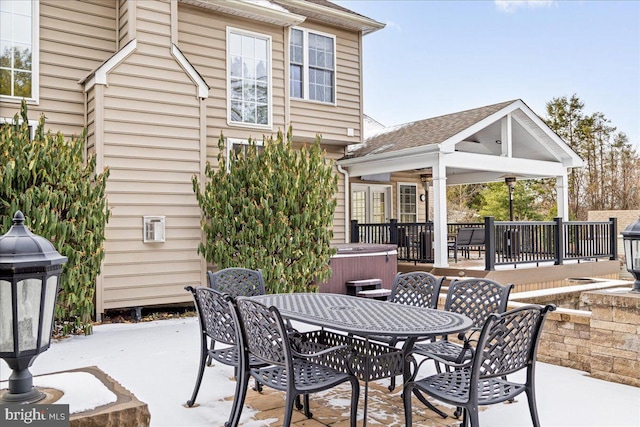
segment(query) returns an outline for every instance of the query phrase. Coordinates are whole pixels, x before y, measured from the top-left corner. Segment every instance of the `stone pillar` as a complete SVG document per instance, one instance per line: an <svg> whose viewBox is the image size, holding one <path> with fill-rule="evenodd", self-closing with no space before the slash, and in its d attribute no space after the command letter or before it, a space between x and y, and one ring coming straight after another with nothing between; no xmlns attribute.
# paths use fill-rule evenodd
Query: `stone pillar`
<svg viewBox="0 0 640 427"><path fill-rule="evenodd" d="M590 329L591 347L591 373L594 377L625 384L640 387L640 294L627 291L604 290L583 293L582 298L591 308L592 313Z"/></svg>

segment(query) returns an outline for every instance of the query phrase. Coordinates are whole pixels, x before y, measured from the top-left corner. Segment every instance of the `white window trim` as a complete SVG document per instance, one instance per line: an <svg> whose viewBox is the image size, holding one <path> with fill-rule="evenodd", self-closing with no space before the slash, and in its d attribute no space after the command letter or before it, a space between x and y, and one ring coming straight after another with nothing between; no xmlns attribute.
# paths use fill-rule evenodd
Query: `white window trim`
<svg viewBox="0 0 640 427"><path fill-rule="evenodd" d="M401 217L403 213L401 210L401 186L410 186L415 187L415 208L416 206L415 214L416 218L415 222L418 222L418 204L419 206L418 199L419 201L418 184L411 182L397 182L397 213L398 221L401 222Z"/></svg>
<svg viewBox="0 0 640 427"><path fill-rule="evenodd" d="M294 30L298 30L303 32L303 69L302 73L303 77L303 86L302 90L303 98L293 97L290 94L290 99L300 101L315 103L323 105L330 105L337 106L337 51L336 36L332 34L300 27L291 27L289 34L289 44L286 49L290 49L291 31ZM309 99L309 72L308 37L309 33L315 34L333 39L334 60L333 79L333 102L318 101ZM289 75L291 62L289 57L289 61L287 74Z"/></svg>
<svg viewBox="0 0 640 427"><path fill-rule="evenodd" d="M35 136L35 131L38 124L38 121L29 119L27 123L28 123L30 134L30 141L33 141ZM8 124L13 125L15 121L11 118L0 117L0 124ZM18 124L22 124L23 120L20 118L18 122Z"/></svg>
<svg viewBox="0 0 640 427"><path fill-rule="evenodd" d="M225 145L226 153L226 157L227 173L230 169L231 159L231 151L235 145L249 145L249 141L246 139L230 138L226 138ZM256 146L264 146L263 141L257 140L253 140Z"/></svg>
<svg viewBox="0 0 640 427"><path fill-rule="evenodd" d="M28 104L35 105L39 105L39 0L31 0L33 8L32 13L32 93L30 98L26 98L14 96L0 95L0 100L2 101L19 103L24 99Z"/></svg>
<svg viewBox="0 0 640 427"><path fill-rule="evenodd" d="M273 91L272 76L273 72L272 55L272 37L266 34L249 31L233 27L226 27L226 64L227 94L227 124L231 127L237 127L265 129L273 130ZM237 122L231 120L231 75L230 46L230 33L246 35L267 40L268 80L268 124L266 125Z"/></svg>

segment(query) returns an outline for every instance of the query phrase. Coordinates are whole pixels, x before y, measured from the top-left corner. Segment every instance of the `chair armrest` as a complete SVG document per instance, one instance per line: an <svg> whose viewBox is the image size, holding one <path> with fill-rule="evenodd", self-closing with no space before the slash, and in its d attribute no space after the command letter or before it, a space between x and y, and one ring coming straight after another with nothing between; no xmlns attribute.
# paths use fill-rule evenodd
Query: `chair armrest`
<svg viewBox="0 0 640 427"><path fill-rule="evenodd" d="M291 352L294 357L305 358L309 359L311 358L323 356L323 355L335 352L339 354L338 350L348 350L350 346L344 345L339 346L330 347L314 353L300 353L292 347Z"/></svg>

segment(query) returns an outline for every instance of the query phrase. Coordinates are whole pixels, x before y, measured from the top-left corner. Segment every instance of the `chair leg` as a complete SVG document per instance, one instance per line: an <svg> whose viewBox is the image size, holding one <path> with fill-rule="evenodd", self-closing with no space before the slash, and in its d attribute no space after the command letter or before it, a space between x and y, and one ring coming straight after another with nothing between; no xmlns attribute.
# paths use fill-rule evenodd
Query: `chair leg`
<svg viewBox="0 0 640 427"><path fill-rule="evenodd" d="M449 416L448 415L436 407L430 402L426 399L426 397L418 390L414 390L414 395L426 406L430 409L435 412L443 418L447 418Z"/></svg>
<svg viewBox="0 0 640 427"><path fill-rule="evenodd" d="M297 395L293 395L290 389L286 393L285 413L282 427L290 427L292 419L294 405Z"/></svg>
<svg viewBox="0 0 640 427"><path fill-rule="evenodd" d="M475 407L467 407L465 410L465 414L467 414L470 424L471 427L479 427L478 410L477 406Z"/></svg>
<svg viewBox="0 0 640 427"><path fill-rule="evenodd" d="M225 423L225 427L236 427L238 426L244 403L246 396L250 374L247 371L246 373L242 372L236 378L236 385L234 397L231 412L229 416L229 421Z"/></svg>
<svg viewBox="0 0 640 427"><path fill-rule="evenodd" d="M528 387L525 391L527 396L530 413L532 421L534 427L540 427L540 423L537 410L537 406L535 394L533 387Z"/></svg>
<svg viewBox="0 0 640 427"><path fill-rule="evenodd" d="M206 359L211 357L208 353L207 348L207 344L206 339L202 341L201 348L201 354L198 373L194 389L190 400L187 401L187 406L192 407L195 403L195 402L202 380L205 367Z"/></svg>
<svg viewBox="0 0 640 427"><path fill-rule="evenodd" d="M405 418L405 427L412 427L412 410L411 399L413 388L410 384L406 384L403 390L403 398Z"/></svg>
<svg viewBox="0 0 640 427"><path fill-rule="evenodd" d="M311 413L310 408L310 403L309 394L305 394L304 397L304 413L307 418L310 419L313 417L313 413Z"/></svg>
<svg viewBox="0 0 640 427"><path fill-rule="evenodd" d="M351 405L350 418L350 427L356 427L357 419L357 415L359 396L359 387L360 387L358 379L353 376L350 380L352 387Z"/></svg>

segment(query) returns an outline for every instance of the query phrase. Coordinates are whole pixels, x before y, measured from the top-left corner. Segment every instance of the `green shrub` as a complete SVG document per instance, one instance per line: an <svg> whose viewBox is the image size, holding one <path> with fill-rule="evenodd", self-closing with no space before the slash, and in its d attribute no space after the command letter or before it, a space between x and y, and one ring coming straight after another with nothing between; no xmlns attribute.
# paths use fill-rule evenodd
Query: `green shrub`
<svg viewBox="0 0 640 427"><path fill-rule="evenodd" d="M21 210L27 219L25 223L32 232L50 240L58 252L68 258L62 273L55 313L56 327L59 334L78 333L90 334L92 330L92 321L95 311L95 285L104 255L103 246L106 225L109 215L104 195L108 171L95 175L96 158L92 156L84 162L85 133L66 141L62 133L44 132L45 120L43 115L39 121L32 141L30 137L26 105L23 101L20 113L15 116L12 124L2 124L0 131L0 228L4 234L10 228L14 211Z"/></svg>
<svg viewBox="0 0 640 427"><path fill-rule="evenodd" d="M305 146L298 150L292 147L292 136L290 128L286 137L279 131L276 138L264 139L263 147L257 147L254 141L250 141L246 151L233 156L232 161L227 165L223 135L219 140L218 166L216 170L208 162L205 171L207 179L203 186L194 175L193 186L203 215L202 226L205 237L198 251L206 260L218 268L239 267L263 270L267 291L272 293L317 291L316 282L326 280L330 275L329 258L336 252L331 246L333 215L336 206L337 178L333 173L333 163L327 160L320 146L320 137L309 147Z"/></svg>

